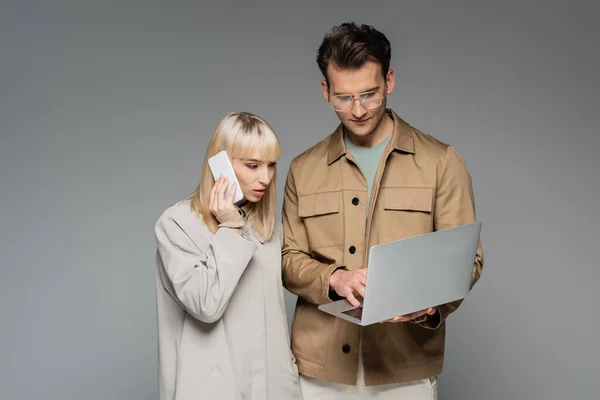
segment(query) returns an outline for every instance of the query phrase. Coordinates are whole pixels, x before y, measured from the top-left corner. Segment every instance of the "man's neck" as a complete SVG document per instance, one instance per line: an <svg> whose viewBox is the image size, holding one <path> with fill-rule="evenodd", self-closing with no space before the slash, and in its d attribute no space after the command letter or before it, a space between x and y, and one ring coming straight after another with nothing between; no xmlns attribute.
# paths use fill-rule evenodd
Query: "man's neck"
<svg viewBox="0 0 600 400"><path fill-rule="evenodd" d="M370 148L375 146L379 144L384 141L393 130L393 121L389 115L385 112L384 117L376 128L373 132L365 136L359 136L352 133L345 129L344 131L348 140L353 144L359 147Z"/></svg>

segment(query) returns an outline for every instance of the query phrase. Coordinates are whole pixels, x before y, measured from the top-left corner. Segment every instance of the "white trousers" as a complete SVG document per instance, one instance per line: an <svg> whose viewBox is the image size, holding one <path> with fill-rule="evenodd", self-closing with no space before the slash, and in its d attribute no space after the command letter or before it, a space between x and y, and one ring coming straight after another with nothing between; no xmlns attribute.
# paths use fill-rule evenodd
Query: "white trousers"
<svg viewBox="0 0 600 400"><path fill-rule="evenodd" d="M353 386L329 382L300 375L300 383L304 400L358 400L369 399L386 400L390 399L399 400L403 399L410 400L437 400L437 377L428 378L423 380L401 384L394 384L364 387L364 370L360 353L359 354L357 386Z"/></svg>

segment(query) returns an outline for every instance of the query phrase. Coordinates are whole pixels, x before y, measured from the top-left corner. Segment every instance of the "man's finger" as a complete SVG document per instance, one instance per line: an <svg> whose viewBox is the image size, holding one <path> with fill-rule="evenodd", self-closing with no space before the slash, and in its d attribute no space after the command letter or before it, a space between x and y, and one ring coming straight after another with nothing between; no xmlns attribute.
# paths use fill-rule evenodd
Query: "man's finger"
<svg viewBox="0 0 600 400"><path fill-rule="evenodd" d="M411 320L417 318L418 318L425 314L425 312L423 311L419 311L406 315L407 320Z"/></svg>
<svg viewBox="0 0 600 400"><path fill-rule="evenodd" d="M397 320L394 322L406 322L419 317L420 316L424 314L421 312L413 312L415 313L411 313L400 316L395 317L394 319Z"/></svg>
<svg viewBox="0 0 600 400"><path fill-rule="evenodd" d="M392 318L386 321L387 322L392 323L405 322L404 319L405 318L401 316L397 316L397 317Z"/></svg>
<svg viewBox="0 0 600 400"><path fill-rule="evenodd" d="M346 292L346 299L355 307L359 307L360 305L360 303L354 296L351 289L348 289Z"/></svg>
<svg viewBox="0 0 600 400"><path fill-rule="evenodd" d="M364 299L365 291L365 286L359 283L358 283L354 286L354 290Z"/></svg>
<svg viewBox="0 0 600 400"><path fill-rule="evenodd" d="M358 281L363 287L366 286L366 273L360 273L356 275L356 277Z"/></svg>

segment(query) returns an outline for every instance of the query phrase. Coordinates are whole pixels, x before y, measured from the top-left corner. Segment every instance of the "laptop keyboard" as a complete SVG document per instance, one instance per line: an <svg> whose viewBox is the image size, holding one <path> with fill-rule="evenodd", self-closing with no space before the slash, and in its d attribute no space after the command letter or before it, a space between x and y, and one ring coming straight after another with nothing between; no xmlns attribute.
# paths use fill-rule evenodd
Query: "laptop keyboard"
<svg viewBox="0 0 600 400"><path fill-rule="evenodd" d="M360 306L360 307L342 312L342 313L350 316L355 318L359 320L362 320L362 306Z"/></svg>

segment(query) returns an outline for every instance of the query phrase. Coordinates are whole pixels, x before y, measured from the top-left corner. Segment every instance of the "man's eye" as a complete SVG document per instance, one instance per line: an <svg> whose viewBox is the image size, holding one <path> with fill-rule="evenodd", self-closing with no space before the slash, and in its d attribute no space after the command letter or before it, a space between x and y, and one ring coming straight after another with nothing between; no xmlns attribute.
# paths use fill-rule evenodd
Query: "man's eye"
<svg viewBox="0 0 600 400"><path fill-rule="evenodd" d="M342 103L349 102L352 100L352 96L344 95L337 95L332 98L333 99L338 102Z"/></svg>

